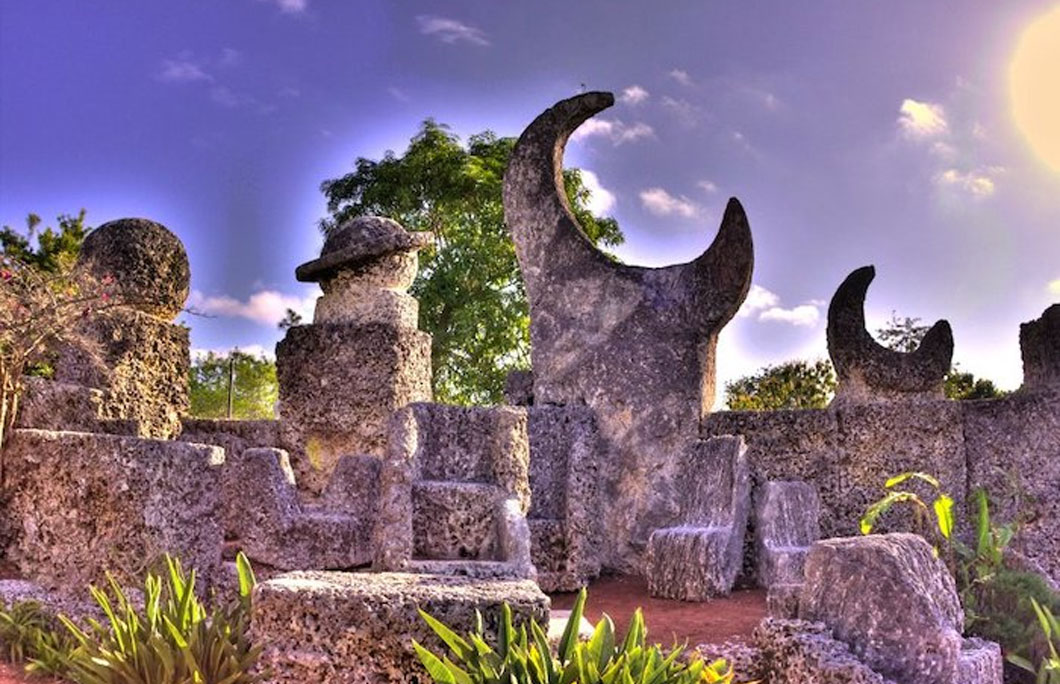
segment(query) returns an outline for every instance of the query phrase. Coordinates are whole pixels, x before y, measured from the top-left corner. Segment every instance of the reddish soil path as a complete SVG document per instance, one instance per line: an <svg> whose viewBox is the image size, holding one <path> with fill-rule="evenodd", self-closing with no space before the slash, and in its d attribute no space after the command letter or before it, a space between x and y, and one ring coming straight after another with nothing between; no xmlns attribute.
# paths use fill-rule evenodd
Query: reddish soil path
<svg viewBox="0 0 1060 684"><path fill-rule="evenodd" d="M60 680L38 677L31 677L25 674L20 665L15 665L4 663L0 663L0 684L63 684Z"/></svg>
<svg viewBox="0 0 1060 684"><path fill-rule="evenodd" d="M594 624L605 611L614 621L619 634L624 634L630 618L637 607L642 608L651 641L670 646L674 641L692 646L702 643L718 643L729 640L746 642L759 621L767 615L765 590L742 590L733 592L730 596L703 603L696 603L650 598L645 580L635 577L604 577L589 584L586 617ZM551 595L553 608L568 609L573 606L576 594L564 593Z"/></svg>

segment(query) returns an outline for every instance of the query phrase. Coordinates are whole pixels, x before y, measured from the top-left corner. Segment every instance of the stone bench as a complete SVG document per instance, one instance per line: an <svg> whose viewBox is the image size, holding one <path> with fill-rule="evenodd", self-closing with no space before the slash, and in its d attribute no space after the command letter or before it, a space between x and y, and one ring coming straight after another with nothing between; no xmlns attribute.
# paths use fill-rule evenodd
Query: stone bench
<svg viewBox="0 0 1060 684"><path fill-rule="evenodd" d="M262 667L271 673L269 681L279 684L314 682L320 684L402 683L427 680L412 647L412 638L439 654L445 648L417 612L422 609L463 635L474 627L476 610L482 613L489 643L493 644L503 602L510 604L516 625L532 619L545 626L549 615L549 600L531 580L476 580L468 577L393 573L292 572L259 584L253 593L253 637L263 648Z"/></svg>

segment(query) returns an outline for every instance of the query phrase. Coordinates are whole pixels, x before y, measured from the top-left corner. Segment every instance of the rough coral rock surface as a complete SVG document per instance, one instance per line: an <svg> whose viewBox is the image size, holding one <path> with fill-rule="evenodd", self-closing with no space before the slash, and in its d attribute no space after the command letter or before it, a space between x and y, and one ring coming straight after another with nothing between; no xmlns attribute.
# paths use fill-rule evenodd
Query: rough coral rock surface
<svg viewBox="0 0 1060 684"><path fill-rule="evenodd" d="M806 561L806 581L800 599L800 618L825 623L837 639L849 645L855 655L874 670L900 684L951 684L956 679L961 651L964 616L952 577L929 544L919 535L894 533L824 540L814 544Z"/></svg>
<svg viewBox="0 0 1060 684"><path fill-rule="evenodd" d="M87 433L15 430L5 450L5 494L8 502L5 514L16 535L6 554L26 577L49 589L72 591L104 581L107 570L129 585L139 584L145 571L160 561L163 553L175 555L209 582L216 576L221 560L223 537L221 521L219 468L225 456L219 447Z"/></svg>
<svg viewBox="0 0 1060 684"><path fill-rule="evenodd" d="M749 225L740 203L730 200L713 246L692 262L663 268L646 268L624 265L599 252L584 235L568 208L559 172L566 140L581 123L614 103L610 93L588 93L560 102L539 116L525 129L514 150L504 180L505 217L511 231L530 307L534 404L586 404L595 411L606 450L603 460L612 494L601 501L608 566L621 570L640 569L650 532L660 526L660 491L673 476L672 456L694 442L700 417L713 404L715 348L719 331L738 309L750 287L753 253Z"/></svg>
<svg viewBox="0 0 1060 684"><path fill-rule="evenodd" d="M810 545L820 538L819 518L820 514L819 498L813 485L798 481L769 481L762 486L756 494L755 519L755 548L757 559L757 579L760 586L770 588L777 584L797 584L802 582L804 562Z"/></svg>
<svg viewBox="0 0 1060 684"><path fill-rule="evenodd" d="M851 651L848 645L834 639L828 627L824 624L804 621L767 618L755 630L753 641L760 655L759 669L765 684L894 684L859 660Z"/></svg>
<svg viewBox="0 0 1060 684"><path fill-rule="evenodd" d="M179 238L161 224L143 218L124 218L104 224L87 234L80 251L79 262L98 277L108 276L114 279L124 302L137 309L170 322L180 313L189 294L190 278L190 265L185 249Z"/></svg>
<svg viewBox="0 0 1060 684"><path fill-rule="evenodd" d="M867 290L875 275L875 267L867 266L853 271L838 288L829 305L827 332L828 350L837 374L836 401L871 402L878 401L941 398L945 374L950 371L953 348L953 337L948 321L938 321L925 335L917 349L911 352L900 352L885 347L876 342L865 326L864 305Z"/></svg>
<svg viewBox="0 0 1060 684"><path fill-rule="evenodd" d="M502 603L509 603L517 626L532 618L542 625L548 624L549 598L530 580L486 580L457 577L395 573L343 573L295 572L259 584L253 595L252 637L263 647L262 667L271 673L269 681L278 684L379 684L429 681L411 647L414 639L439 654L446 649L417 612L422 609L462 634L474 628L476 610L482 612L489 640L495 639Z"/></svg>
<svg viewBox="0 0 1060 684"><path fill-rule="evenodd" d="M1040 318L1020 325L1020 343L1024 373L1023 389L1046 388L1060 388L1060 304L1054 304L1045 310Z"/></svg>

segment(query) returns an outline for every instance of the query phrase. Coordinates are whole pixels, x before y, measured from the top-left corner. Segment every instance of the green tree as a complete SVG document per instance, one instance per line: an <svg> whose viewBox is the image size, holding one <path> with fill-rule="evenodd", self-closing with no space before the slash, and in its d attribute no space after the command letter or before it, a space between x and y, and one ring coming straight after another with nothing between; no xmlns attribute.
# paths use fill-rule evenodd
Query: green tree
<svg viewBox="0 0 1060 684"><path fill-rule="evenodd" d="M41 217L32 213L27 216L25 232L21 232L6 225L0 230L0 246L4 255L25 265L36 268L44 272L54 274L73 266L85 237L91 229L84 224L86 211L82 208L76 216L62 215L57 217L58 228L46 227L40 231Z"/></svg>
<svg viewBox="0 0 1060 684"><path fill-rule="evenodd" d="M433 390L438 401L464 404L501 402L507 372L529 366L529 312L512 242L505 224L502 202L502 178L516 139L499 137L488 131L471 136L465 145L443 125L427 119L402 156L389 152L380 160L358 158L353 172L322 183L330 215L320 223L325 234L352 217L375 214L389 216L411 231L433 231L436 246L421 253L419 274L410 292L420 300L420 327L432 335ZM606 249L622 243L623 237L615 219L594 217L588 208L590 191L575 168L563 171L570 204L590 240Z"/></svg>
<svg viewBox="0 0 1060 684"><path fill-rule="evenodd" d="M821 359L814 362L798 360L765 367L755 374L726 383L726 406L731 410L782 410L823 408L827 406L834 392L836 385L835 373L829 361Z"/></svg>
<svg viewBox="0 0 1060 684"><path fill-rule="evenodd" d="M982 378L975 378L973 374L959 370L958 364L954 364L944 378L944 393L947 398L954 400L992 399L1004 396L1008 393L997 388L992 381ZM877 329L876 336L882 344L896 351L909 352L916 350L930 327L920 324L920 318L900 317L893 311L890 320L884 327Z"/></svg>
<svg viewBox="0 0 1060 684"><path fill-rule="evenodd" d="M221 355L211 352L195 360L190 367L189 382L190 415L200 418L228 418L228 401L229 379L232 378L232 419L268 419L274 417L274 406L278 398L278 387L275 364L264 357L256 357L238 350L234 350L227 355Z"/></svg>
<svg viewBox="0 0 1060 684"><path fill-rule="evenodd" d="M292 327L301 325L303 321L302 316L291 308L287 308L284 317L277 323L278 330L285 331Z"/></svg>

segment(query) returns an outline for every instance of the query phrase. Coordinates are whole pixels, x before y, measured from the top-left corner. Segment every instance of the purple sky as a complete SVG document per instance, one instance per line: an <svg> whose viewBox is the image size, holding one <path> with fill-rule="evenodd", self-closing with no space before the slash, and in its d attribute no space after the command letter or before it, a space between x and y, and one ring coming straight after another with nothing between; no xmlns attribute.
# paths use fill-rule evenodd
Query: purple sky
<svg viewBox="0 0 1060 684"><path fill-rule="evenodd" d="M485 129L515 136L542 109L585 88L615 91L621 102L585 126L568 148L567 163L592 171L601 188L596 200L621 223L629 242L618 253L629 262L656 265L691 259L712 240L727 196L739 196L748 211L756 244L756 288L741 314L723 333L718 370L722 381L784 359L823 356L826 301L851 269L874 262L878 273L866 306L871 325L884 322L891 313L952 322L960 366L1013 389L1021 380L1017 327L1060 298L1060 174L1037 158L1012 121L1007 84L1010 59L1022 29L1057 2L859 2L828 0L814 3L673 1L664 3L273 0L107 0L4 0L0 6L0 222L19 226L29 211L49 218L85 207L92 226L121 216L145 216L164 223L184 240L191 258L195 307L218 314L214 319L189 318L194 348L271 347L279 335L274 323L288 305L308 311L316 289L294 282L294 266L315 256L322 242L315 224L325 211L318 183L347 171L357 156L379 157L387 148L402 151L424 117L434 117L464 136ZM1049 87L1060 89L1058 63Z"/></svg>

